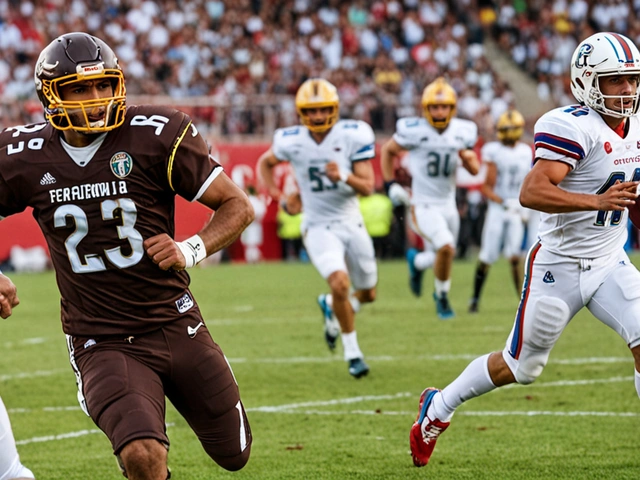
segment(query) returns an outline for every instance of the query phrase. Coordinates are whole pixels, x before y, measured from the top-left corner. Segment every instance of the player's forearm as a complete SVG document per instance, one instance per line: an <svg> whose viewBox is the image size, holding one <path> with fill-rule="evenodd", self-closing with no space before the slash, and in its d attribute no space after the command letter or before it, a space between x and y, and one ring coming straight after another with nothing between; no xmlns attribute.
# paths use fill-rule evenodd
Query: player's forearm
<svg viewBox="0 0 640 480"><path fill-rule="evenodd" d="M354 174L349 174L345 183L355 190L359 194L364 196L368 196L372 194L374 190L374 178L365 178L357 176Z"/></svg>
<svg viewBox="0 0 640 480"><path fill-rule="evenodd" d="M393 164L394 156L389 150L389 148L386 143L381 149L381 155L380 159L381 165L381 171L384 182L389 182L394 179Z"/></svg>
<svg viewBox="0 0 640 480"><path fill-rule="evenodd" d="M494 189L491 187L485 184L481 187L481 193L482 193L484 197L491 201L499 204L503 201L501 197L495 193Z"/></svg>
<svg viewBox="0 0 640 480"><path fill-rule="evenodd" d="M591 211L598 210L598 202L597 195L591 194L583 194L566 191L551 183L545 184L539 182L525 186L521 189L520 198L520 202L522 206L547 213L565 213L579 211Z"/></svg>
<svg viewBox="0 0 640 480"><path fill-rule="evenodd" d="M273 166L269 165L267 161L262 158L258 159L258 169L262 180L265 186L268 188L275 186L273 175Z"/></svg>
<svg viewBox="0 0 640 480"><path fill-rule="evenodd" d="M462 160L463 166L471 175L475 175L479 172L480 164L479 160L476 153L471 149L467 149L460 152L460 156Z"/></svg>
<svg viewBox="0 0 640 480"><path fill-rule="evenodd" d="M208 256L231 244L254 219L255 215L254 210L247 198L238 196L225 201L216 211L211 221L197 234L203 239Z"/></svg>

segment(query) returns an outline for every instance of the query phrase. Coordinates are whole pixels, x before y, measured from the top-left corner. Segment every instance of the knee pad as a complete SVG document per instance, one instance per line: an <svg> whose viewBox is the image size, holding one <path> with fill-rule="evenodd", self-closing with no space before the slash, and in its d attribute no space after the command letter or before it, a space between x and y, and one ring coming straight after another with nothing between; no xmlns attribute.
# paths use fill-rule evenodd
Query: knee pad
<svg viewBox="0 0 640 480"><path fill-rule="evenodd" d="M525 325L524 334L524 344L518 360L507 353L505 358L519 384L532 384L545 367L551 350L570 319L570 311L568 305L562 300L556 297L544 296L537 301L534 307L533 315L527 318L531 326Z"/></svg>

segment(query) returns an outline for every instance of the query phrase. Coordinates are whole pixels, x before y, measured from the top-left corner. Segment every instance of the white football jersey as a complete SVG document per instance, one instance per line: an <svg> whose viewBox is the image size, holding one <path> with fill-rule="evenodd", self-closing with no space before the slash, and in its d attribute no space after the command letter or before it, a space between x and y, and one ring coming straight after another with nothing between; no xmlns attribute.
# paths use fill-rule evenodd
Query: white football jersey
<svg viewBox="0 0 640 480"><path fill-rule="evenodd" d="M533 152L530 146L522 142L518 142L513 146L506 145L499 141L493 141L485 144L481 150L481 157L483 162L494 163L497 171L496 182L494 188L494 192L504 200L519 199L520 190L525 177L531 168L533 157Z"/></svg>
<svg viewBox="0 0 640 480"><path fill-rule="evenodd" d="M629 117L628 135L623 139L609 127L598 113L584 106L575 105L557 108L543 115L536 123L534 140L535 158L564 162L571 166L571 170L558 186L566 191L587 194L598 194L604 192L617 181L631 181L640 180L640 121L637 116ZM586 211L556 214L540 213L539 237L545 248L557 254L581 258L594 258L610 254L623 247L627 237L627 226L628 210L622 211Z"/></svg>
<svg viewBox="0 0 640 480"><path fill-rule="evenodd" d="M406 117L398 120L393 138L403 149L408 150L409 173L412 177L412 204L442 205L455 203L456 170L460 160L458 152L463 149L473 148L477 140L477 127L475 123L464 119L453 118L444 132L440 133L424 117Z"/></svg>
<svg viewBox="0 0 640 480"><path fill-rule="evenodd" d="M301 196L305 217L305 223L310 224L339 220L362 219L355 190L342 182L334 183L326 176L325 165L331 161L335 161L341 169L352 172L352 164L358 161L369 160L375 156L375 137L372 129L366 122L355 120L339 120L332 128L320 144L315 141L306 127L300 126L278 129L274 135L272 150L278 160L290 162L294 170Z"/></svg>

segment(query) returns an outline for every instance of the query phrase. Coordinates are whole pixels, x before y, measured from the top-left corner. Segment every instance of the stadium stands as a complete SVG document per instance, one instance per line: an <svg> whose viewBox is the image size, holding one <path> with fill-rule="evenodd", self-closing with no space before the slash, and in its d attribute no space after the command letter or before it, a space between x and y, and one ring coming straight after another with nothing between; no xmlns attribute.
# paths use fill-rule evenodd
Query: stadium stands
<svg viewBox="0 0 640 480"><path fill-rule="evenodd" d="M204 132L229 136L250 134L268 138L276 127L297 122L291 95L308 76L325 76L338 86L342 102L342 115L368 120L378 132L391 133L397 117L413 113L423 87L438 75L447 74L461 98L459 115L474 119L485 129L490 129L496 117L514 100L509 88L485 59L482 43L485 30L474 1L408 0L386 0L343 2L336 0L290 0L186 1L156 2L141 0L95 2L88 0L34 0L19 2L0 1L0 125L4 126L41 119L40 107L33 96L32 71L39 49L60 33L79 30L93 33L114 45L125 70L130 101L169 103L190 111Z"/></svg>

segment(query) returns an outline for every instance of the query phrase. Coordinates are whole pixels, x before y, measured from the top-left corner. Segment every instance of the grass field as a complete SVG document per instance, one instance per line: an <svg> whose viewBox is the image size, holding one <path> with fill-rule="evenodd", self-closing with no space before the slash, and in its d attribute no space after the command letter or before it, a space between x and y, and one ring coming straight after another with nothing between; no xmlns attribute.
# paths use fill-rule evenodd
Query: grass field
<svg viewBox="0 0 640 480"><path fill-rule="evenodd" d="M417 300L409 293L405 262L381 262L378 302L364 307L357 319L359 341L372 371L360 381L349 376L340 346L333 356L323 342L321 316L314 299L327 289L310 264L223 265L192 271L192 288L214 338L221 345L233 367L250 420L254 438L251 461L240 473L225 472L208 459L186 422L169 406L167 415L168 431L172 444L168 460L175 480L220 478L255 479L640 479L640 459L637 445L640 422L640 406L633 382L633 361L623 341L584 310L572 321L553 351L546 370L534 385L507 387L468 402L459 409L448 431L440 439L429 467L414 468L409 454L408 433L417 412L418 395L427 386L445 387L474 357L502 348L510 330L518 300L503 260L494 266L487 281L479 315L466 314L474 270L472 261L459 261L454 266L452 304L458 315L454 321L438 321L431 295L432 271L425 276L425 295ZM10 319L0 322L0 394L8 408L23 463L32 469L39 480L121 479L106 438L77 407L75 383L59 322L59 301L53 273L13 276L22 302Z"/></svg>

